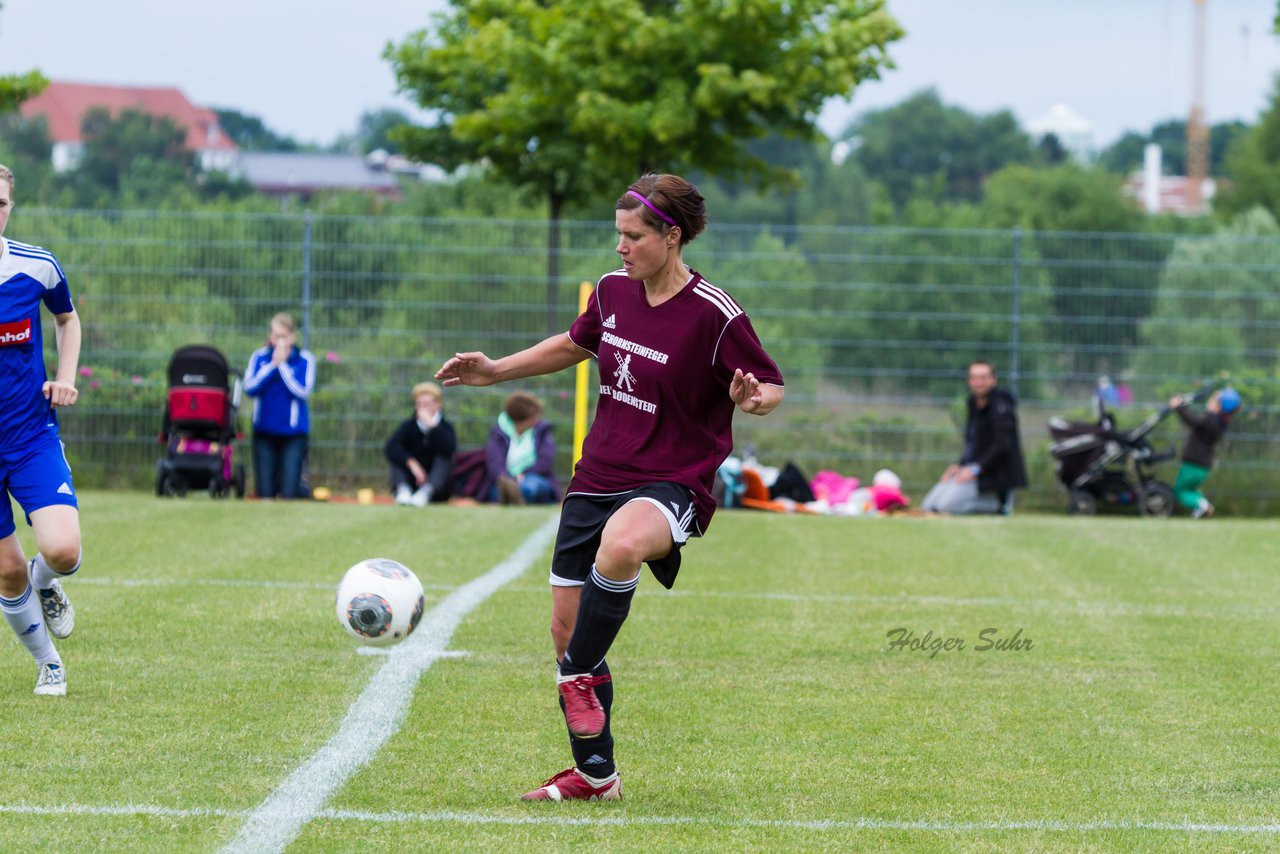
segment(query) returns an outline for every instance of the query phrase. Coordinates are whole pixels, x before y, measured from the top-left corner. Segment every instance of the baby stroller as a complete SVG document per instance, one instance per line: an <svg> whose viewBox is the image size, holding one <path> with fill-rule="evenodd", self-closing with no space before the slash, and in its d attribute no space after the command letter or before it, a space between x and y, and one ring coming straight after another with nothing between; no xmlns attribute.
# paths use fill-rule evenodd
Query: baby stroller
<svg viewBox="0 0 1280 854"><path fill-rule="evenodd" d="M1122 507L1136 507L1142 516L1164 518L1171 516L1175 506L1173 490L1168 484L1157 479L1151 469L1155 464L1175 458L1174 449L1157 452L1148 439L1149 434L1173 411L1166 406L1129 431L1116 430L1113 418L1107 411L1100 395L1094 393L1095 424L1070 422L1058 417L1051 418L1048 425L1053 444L1050 448L1059 480L1068 490L1068 512L1077 515L1095 515L1100 504Z"/></svg>
<svg viewBox="0 0 1280 854"><path fill-rule="evenodd" d="M234 444L237 437L236 425L241 391L240 378L231 371L225 358L217 349L203 344L181 347L173 353L168 368L168 391L160 439L167 447L166 455L156 465L156 495L185 497L190 489L207 489L212 498L228 497L233 489L239 499L245 495L245 473L243 464L234 460Z"/></svg>

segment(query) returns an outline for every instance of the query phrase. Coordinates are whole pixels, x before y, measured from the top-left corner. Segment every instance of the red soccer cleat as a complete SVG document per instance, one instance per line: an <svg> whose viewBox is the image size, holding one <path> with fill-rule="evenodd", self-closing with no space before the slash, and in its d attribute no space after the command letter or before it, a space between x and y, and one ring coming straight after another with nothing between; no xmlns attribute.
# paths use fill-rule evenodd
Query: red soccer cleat
<svg viewBox="0 0 1280 854"><path fill-rule="evenodd" d="M611 675L607 674L597 676L582 674L571 678L561 678L557 687L564 704L564 712L569 731L574 736L580 738L593 738L600 735L605 725L605 714L594 689L596 685L611 681Z"/></svg>
<svg viewBox="0 0 1280 854"><path fill-rule="evenodd" d="M599 787L594 786L575 768L569 768L548 779L541 787L521 795L521 800L531 801L600 800L622 800L620 777L615 773L610 781Z"/></svg>

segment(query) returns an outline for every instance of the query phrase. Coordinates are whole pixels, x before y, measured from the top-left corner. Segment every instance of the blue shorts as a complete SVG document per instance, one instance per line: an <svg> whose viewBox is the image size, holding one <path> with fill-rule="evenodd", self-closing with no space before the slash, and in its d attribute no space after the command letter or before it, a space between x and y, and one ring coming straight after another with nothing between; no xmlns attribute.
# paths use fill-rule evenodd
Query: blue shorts
<svg viewBox="0 0 1280 854"><path fill-rule="evenodd" d="M78 506L69 465L66 459L61 441L54 435L38 443L19 449L0 452L0 483L5 494L0 502L0 539L10 536L17 531L10 496L18 501L26 515L26 521L30 526L30 513L48 506L57 505Z"/></svg>

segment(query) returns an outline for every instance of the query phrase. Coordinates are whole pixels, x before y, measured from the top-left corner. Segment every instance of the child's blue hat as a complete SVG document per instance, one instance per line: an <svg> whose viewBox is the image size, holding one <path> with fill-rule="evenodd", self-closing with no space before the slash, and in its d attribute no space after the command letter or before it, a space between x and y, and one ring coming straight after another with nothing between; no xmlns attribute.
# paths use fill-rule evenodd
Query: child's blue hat
<svg viewBox="0 0 1280 854"><path fill-rule="evenodd" d="M1219 401L1222 413L1229 415L1237 411L1241 405L1241 398L1238 392L1233 388L1227 387L1222 389L1219 395Z"/></svg>

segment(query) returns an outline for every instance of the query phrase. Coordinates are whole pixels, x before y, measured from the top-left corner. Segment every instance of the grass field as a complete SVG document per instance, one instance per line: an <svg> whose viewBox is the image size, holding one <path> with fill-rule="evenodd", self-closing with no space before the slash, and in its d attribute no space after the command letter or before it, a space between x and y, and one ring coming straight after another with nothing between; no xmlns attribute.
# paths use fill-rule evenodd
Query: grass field
<svg viewBox="0 0 1280 854"><path fill-rule="evenodd" d="M707 539L690 544L673 594L646 576L611 659L617 687L614 728L626 799L622 803L520 804L516 796L570 763L551 681L545 549L522 576L472 603L447 645L465 655L420 660L405 718L371 756L330 744L359 698L394 694L391 667L412 657L419 635L389 656L360 655L333 618L332 592L344 568L364 556L391 556L415 568L427 586L429 609L510 556L553 515L548 510L512 510L158 500L141 494L92 493L82 497L86 568L67 588L77 608L77 633L60 644L71 682L66 699L33 697L35 667L11 636L0 656L0 734L6 747L0 779L0 850L215 851L233 841L245 851L262 839L238 837L272 794L291 851L557 850L601 846L608 851L837 850L1274 850L1280 843L1280 746L1276 722L1280 675L1280 525L1270 522L1058 518L850 520L721 513ZM965 641L949 650L894 648L891 631ZM303 791L322 791L328 774L333 795L303 807L276 791L290 778ZM310 780L294 773L326 748L339 753ZM981 650L984 631L1031 648Z"/></svg>

